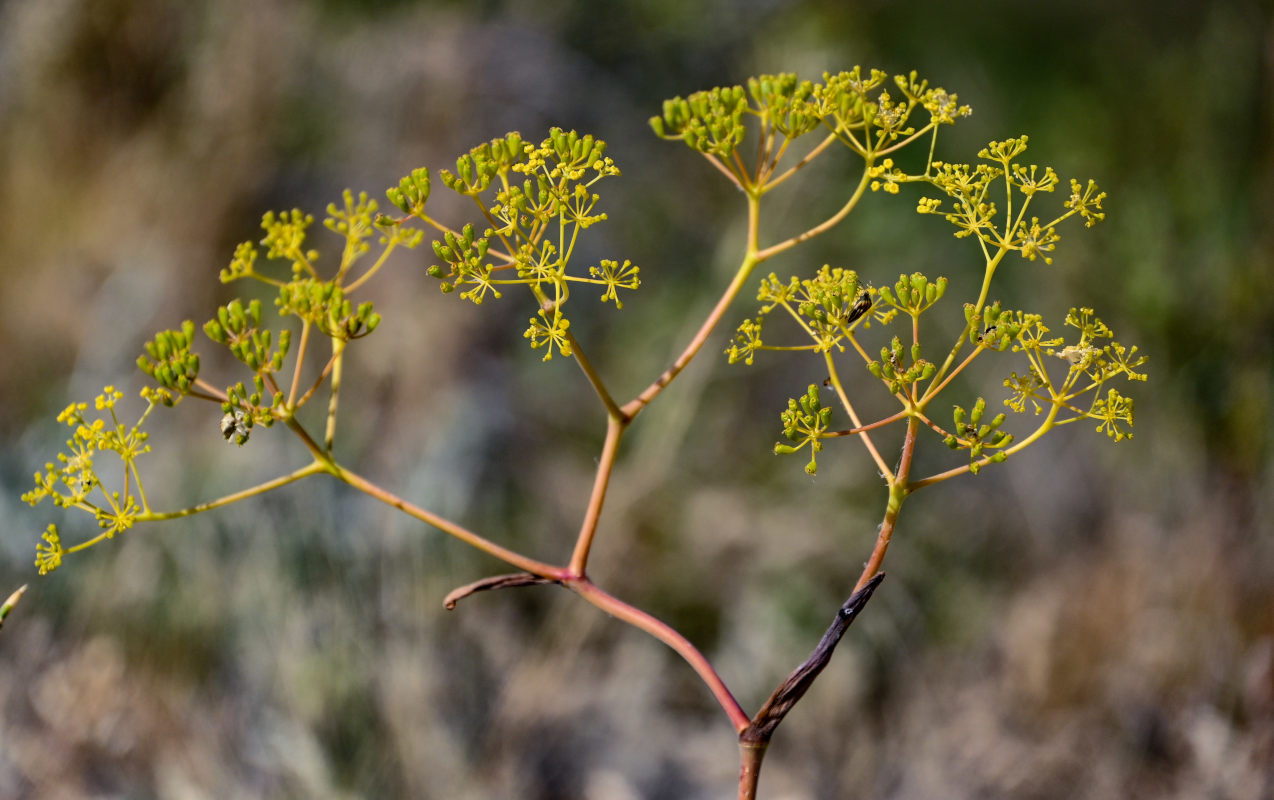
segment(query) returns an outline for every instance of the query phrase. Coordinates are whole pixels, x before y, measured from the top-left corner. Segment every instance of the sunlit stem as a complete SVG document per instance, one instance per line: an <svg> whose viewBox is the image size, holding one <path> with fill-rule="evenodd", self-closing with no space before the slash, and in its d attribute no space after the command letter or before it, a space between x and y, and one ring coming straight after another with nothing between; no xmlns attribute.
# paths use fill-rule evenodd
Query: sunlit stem
<svg viewBox="0 0 1274 800"><path fill-rule="evenodd" d="M989 292L989 287L997 267L1008 250L1001 247L987 262L983 280L977 300L974 306L974 314L980 314ZM957 338L951 350L941 366L931 380L930 386L940 383L946 376L975 323L970 320Z"/></svg>
<svg viewBox="0 0 1274 800"><path fill-rule="evenodd" d="M306 393L297 401L296 405L292 410L293 412L306 404L315 392L316 392L333 368L337 360L335 354L328 359L328 361Z"/></svg>
<svg viewBox="0 0 1274 800"><path fill-rule="evenodd" d="M566 569L530 558L493 542L449 520L411 503L365 479L329 459L319 465L319 469L329 473L338 479L378 500L438 529L500 560L526 572L554 581L564 581L569 575Z"/></svg>
<svg viewBox="0 0 1274 800"><path fill-rule="evenodd" d="M189 392L189 396L196 397L220 403L226 402L228 399L227 395L221 390L213 386L200 378L196 378L193 384L203 390L207 394L200 394L193 391Z"/></svg>
<svg viewBox="0 0 1274 800"><path fill-rule="evenodd" d="M820 224L798 235L759 251L755 255L755 261L759 263L800 244L831 229L848 215L854 208L862 197L869 182L868 176L872 162L869 158L864 165L864 171L854 192L844 205L836 213Z"/></svg>
<svg viewBox="0 0 1274 800"><path fill-rule="evenodd" d="M599 521L618 450L619 443L629 423L617 414L612 414L608 419L608 426L602 453L598 462L592 491L570 563L570 573L576 577L584 577L590 550Z"/></svg>
<svg viewBox="0 0 1274 800"><path fill-rule="evenodd" d="M758 261L756 250L759 216L759 197L748 196L749 225L747 251L733 279L686 348L660 376L636 397L621 408L622 415L627 419L631 420L680 374L700 350L730 305L747 281Z"/></svg>
<svg viewBox="0 0 1274 800"><path fill-rule="evenodd" d="M1057 424L1056 418L1061 409L1061 405L1053 404L1046 417L1032 434L1002 451L1007 457L1017 453L1039 439ZM970 471L971 465L964 465L911 483L908 487L910 492L920 488L947 480ZM976 462L980 467L993 463L992 457L985 457Z"/></svg>
<svg viewBox="0 0 1274 800"><path fill-rule="evenodd" d="M935 123L932 122L924 127L916 131L912 134L886 147L878 149L874 152L877 156L886 155L902 149L906 147L928 133L932 129L935 133L935 139L937 127Z"/></svg>
<svg viewBox="0 0 1274 800"><path fill-rule="evenodd" d="M182 518L217 508L271 491L294 482L308 476L324 472L324 467L317 463L312 463L291 473L217 499L175 511L165 512L151 512L140 514L136 517L136 522L158 521Z"/></svg>
<svg viewBox="0 0 1274 800"><path fill-rule="evenodd" d="M827 438L856 435L863 432L886 426L907 417L910 412L906 408L894 414L872 423L846 430L830 432L823 435Z"/></svg>
<svg viewBox="0 0 1274 800"><path fill-rule="evenodd" d="M830 134L799 161L777 177L766 182L760 191L767 192L786 181L808 164L834 142L838 140L837 135Z"/></svg>
<svg viewBox="0 0 1274 800"><path fill-rule="evenodd" d="M830 352L824 352L825 361L829 370L831 383L837 395L850 418L858 435L882 474L892 483L893 479L893 474L877 449L868 432L869 427L864 427L845 391L841 382Z"/></svg>
<svg viewBox="0 0 1274 800"><path fill-rule="evenodd" d="M599 398L606 408L609 417L616 417L621 416L620 410L597 372L573 335L568 327L564 333L571 350L572 356L578 363Z"/></svg>
<svg viewBox="0 0 1274 800"><path fill-rule="evenodd" d="M332 337L333 361L331 373L331 390L324 441L325 450L330 453L332 449L335 435L342 372L344 340Z"/></svg>
<svg viewBox="0 0 1274 800"><path fill-rule="evenodd" d="M137 468L135 461L129 461L126 468L131 474L136 487L136 492L142 506L143 512L148 512L151 510L146 496L140 473ZM127 486L124 494L127 494Z"/></svg>
<svg viewBox="0 0 1274 800"><path fill-rule="evenodd" d="M311 327L311 322L307 319L303 322L300 340L295 359L294 372L286 407L289 412L294 411L301 373L306 355Z"/></svg>
<svg viewBox="0 0 1274 800"><path fill-rule="evenodd" d="M649 614L617 599L604 591L587 579L571 580L567 585L586 600L609 614L642 630L666 644L685 659L708 687L729 718L736 731L743 731L750 723L750 719L703 654L673 628Z"/></svg>
<svg viewBox="0 0 1274 800"><path fill-rule="evenodd" d="M911 467L916 441L916 435L920 422L914 416L909 419L896 475L889 477L889 497L885 514L879 529L877 540L872 553L865 565L854 591L858 591L879 572L891 540L898 516L904 501L914 488L907 485L907 480Z"/></svg>
<svg viewBox="0 0 1274 800"><path fill-rule="evenodd" d="M707 153L703 153L704 156L712 166L722 173L733 184L742 191L744 187L738 176L723 163L717 156Z"/></svg>
<svg viewBox="0 0 1274 800"><path fill-rule="evenodd" d="M938 394L964 369L986 348L978 346L951 372L939 383L935 385L931 383L917 404L918 408L923 408Z"/></svg>
<svg viewBox="0 0 1274 800"><path fill-rule="evenodd" d="M939 125L933 126L929 152L926 162L926 167L923 175L928 178L933 162L933 157L936 150L936 143L938 136Z"/></svg>
<svg viewBox="0 0 1274 800"><path fill-rule="evenodd" d="M398 243L396 240L391 240L384 248L381 254L370 268L361 276L346 286L344 290L347 295L355 290L371 278L387 261L391 253L395 250Z"/></svg>

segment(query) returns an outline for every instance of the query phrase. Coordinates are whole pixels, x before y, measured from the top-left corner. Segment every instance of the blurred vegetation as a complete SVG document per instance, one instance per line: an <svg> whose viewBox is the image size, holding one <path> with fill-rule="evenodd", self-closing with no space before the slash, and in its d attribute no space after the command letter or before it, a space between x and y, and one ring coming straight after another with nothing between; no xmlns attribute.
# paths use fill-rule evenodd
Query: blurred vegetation
<svg viewBox="0 0 1274 800"><path fill-rule="evenodd" d="M642 264L643 289L619 315L602 310L573 328L619 395L642 387L690 333L737 254L742 204L719 176L645 127L663 98L783 69L812 76L858 63L931 76L976 110L943 144L944 156L963 161L987 141L1028 132L1033 154L1067 174L1093 175L1110 193L1107 224L1066 241L1054 265L1016 264L1005 273L1004 301L1055 316L1089 303L1152 358L1153 383L1138 398L1137 438L1115 448L1087 430L1061 432L1014 464L925 492L904 511L882 591L771 749L761 790L771 797L1264 798L1274 797L1274 469L1274 233L1274 21L1265 2L969 3L672 2L590 3L290 1L12 0L0 5L0 358L0 595L32 582L0 633L0 797L159 797L685 798L725 796L734 787L734 742L701 685L671 652L552 588L487 595L446 614L442 595L490 570L478 554L321 481L199 518L135 531L36 581L31 561L46 519L17 500L61 436L55 413L111 382L136 392L134 360L149 335L233 297L215 276L267 208L321 209L345 187L377 193L416 165L444 166L468 146L516 128L534 139L551 124L597 133L625 173L607 195L612 222L589 246ZM866 556L883 497L868 460L850 449L829 452L816 483L770 456L778 410L820 367L730 368L706 351L627 440L592 562L598 583L676 624L709 655L751 709L811 648ZM499 323L441 298L410 255L376 291L384 338L402 342L350 367L346 445L351 461L416 501L548 560L569 548L605 426L575 366L544 365ZM939 223L878 199L776 272L848 265L879 284L913 268L966 281L967 250ZM278 435L227 448L210 419L174 418L154 432L151 494L178 504L231 491L301 458ZM776 194L770 225L785 231L819 216L821 189L850 179L832 168ZM723 349L742 305L708 349Z"/></svg>

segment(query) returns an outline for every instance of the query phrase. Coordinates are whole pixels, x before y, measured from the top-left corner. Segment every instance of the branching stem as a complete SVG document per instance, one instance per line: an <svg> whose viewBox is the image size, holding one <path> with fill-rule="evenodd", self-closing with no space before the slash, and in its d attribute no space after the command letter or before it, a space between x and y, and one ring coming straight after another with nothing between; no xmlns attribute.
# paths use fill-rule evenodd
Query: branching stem
<svg viewBox="0 0 1274 800"><path fill-rule="evenodd" d="M325 434L324 447L326 452L330 453L334 443L342 373L344 341L338 338L332 338L332 345L333 350L331 376L331 390Z"/></svg>
<svg viewBox="0 0 1274 800"><path fill-rule="evenodd" d="M413 504L382 488L329 459L321 468L338 479L384 503L391 506L523 571L554 581L564 581L569 575L566 569L530 558L489 540L456 523Z"/></svg>
<svg viewBox="0 0 1274 800"><path fill-rule="evenodd" d="M305 359L311 327L311 322L307 318L302 325L301 335L296 354L293 376L286 407L290 412L296 408L295 404L301 373Z"/></svg>
<svg viewBox="0 0 1274 800"><path fill-rule="evenodd" d="M854 192L842 208L822 223L798 235L764 249L756 253L755 260L759 263L800 244L832 228L847 216L854 208L862 197L867 186L871 164L868 160L864 165L864 170L859 183Z"/></svg>
<svg viewBox="0 0 1274 800"><path fill-rule="evenodd" d="M743 260L733 279L686 348L662 374L644 390L620 409L622 416L631 421L685 368L700 350L732 302L749 278L754 267L759 261L756 252L759 216L759 198L749 196L748 203L749 217L748 246Z"/></svg>
<svg viewBox="0 0 1274 800"><path fill-rule="evenodd" d="M740 732L750 725L750 719L703 654L678 632L667 624L649 614L614 597L601 589L586 578L567 580L566 585L586 600L609 614L642 630L669 646L686 660L708 687L729 718L736 731Z"/></svg>
<svg viewBox="0 0 1274 800"><path fill-rule="evenodd" d="M584 577L590 550L596 531L618 450L619 443L628 423L617 415L612 414L608 419L608 426L602 453L596 471L593 488L571 560L569 569L573 577Z"/></svg>
<svg viewBox="0 0 1274 800"><path fill-rule="evenodd" d="M917 487L908 486L907 480L911 467L920 422L914 416L908 419L907 428L896 475L890 478L889 498L885 514L879 529L876 544L855 586L855 591L861 589L878 573L890 543L899 513L905 498Z"/></svg>

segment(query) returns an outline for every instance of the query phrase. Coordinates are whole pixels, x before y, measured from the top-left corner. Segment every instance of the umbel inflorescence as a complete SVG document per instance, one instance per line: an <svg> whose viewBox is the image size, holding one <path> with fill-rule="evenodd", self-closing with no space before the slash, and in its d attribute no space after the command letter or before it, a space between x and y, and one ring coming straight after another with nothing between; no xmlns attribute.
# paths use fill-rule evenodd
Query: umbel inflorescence
<svg viewBox="0 0 1274 800"><path fill-rule="evenodd" d="M879 571L905 501L920 488L1006 461L1057 427L1085 421L1117 442L1132 435L1133 401L1111 384L1118 379L1144 381L1144 355L1114 340L1112 331L1088 307L1074 307L1055 330L1033 311L1007 308L990 297L994 278L1006 259L1052 264L1065 224L1101 222L1104 195L1092 180L1062 180L1051 167L1026 162L1027 136L991 142L968 164L936 159L939 131L971 114L956 95L911 74L894 76L856 68L812 82L786 73L670 99L650 124L657 136L686 144L738 190L748 216L738 268L690 342L648 386L625 403L616 399L570 328L573 291L622 309L624 296L640 286L639 267L619 258L580 265L575 257L581 234L606 218L597 187L620 173L601 139L555 128L537 144L515 133L483 143L457 159L454 170L414 169L386 192L389 206L347 190L322 221L337 247L326 255L309 240L314 217L298 209L264 214L260 241L240 243L219 279L259 281L275 291L273 318L259 300L232 300L197 330L192 320L153 336L136 363L151 383L140 391L145 408L131 426L116 415L123 394L109 385L93 404L73 403L58 418L72 431L65 450L38 472L23 500L87 512L99 533L67 548L51 524L36 551L40 574L56 569L66 556L145 522L175 519L252 497L313 475L326 473L520 570L479 580L447 595L447 606L477 591L553 583L662 641L686 659L722 707L740 740L740 798L754 797L762 753L782 718L804 693L882 577ZM746 714L703 654L675 629L600 589L585 572L626 428L696 357L760 264L834 228L869 194L896 196L913 185L920 190L915 211L944 219L969 243L979 289L958 308L946 277L913 272L870 280L848 266L826 265L786 279L770 272L757 285L757 310L740 323L726 351L730 362L750 364L762 353L805 359L827 379L798 391L781 412L778 454L807 453L811 476L829 439L859 440L888 491L882 521L852 594L814 654L783 683L755 716ZM428 231L433 239L428 271L442 290L478 305L514 294L527 302L528 324L521 334L547 363L555 356L575 360L606 413L607 426L590 497L569 561L542 563L395 495L354 472L334 456L344 367L379 327L381 317L359 294L399 250L417 249ZM156 511L144 489L139 459L151 450L143 425L155 408L179 406L188 398L214 406L209 414L190 417L206 431L242 446L261 428L287 427L312 459L306 465L225 497L173 511ZM765 243L760 232L767 194L834 152L861 163L858 179L834 214ZM969 391L953 380L978 359L1004 358L1005 375L983 394L939 401L940 394ZM924 435L960 454L950 468L919 478L912 475L913 456ZM445 221L433 217L428 206L435 178L471 204L469 219ZM217 384L202 373L202 347L227 348L242 376ZM863 421L849 388L893 397L898 410L879 419ZM313 431L296 416L322 392L326 400L325 425ZM896 459L883 454L877 432L893 425L904 429ZM954 316L955 340L935 341L930 314ZM1035 421L1014 431L1011 415Z"/></svg>

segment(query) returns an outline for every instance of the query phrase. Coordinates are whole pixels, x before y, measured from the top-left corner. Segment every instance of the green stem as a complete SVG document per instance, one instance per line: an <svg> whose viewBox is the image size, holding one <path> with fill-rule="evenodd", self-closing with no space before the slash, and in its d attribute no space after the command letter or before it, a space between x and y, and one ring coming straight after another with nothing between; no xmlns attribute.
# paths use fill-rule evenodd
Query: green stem
<svg viewBox="0 0 1274 800"><path fill-rule="evenodd" d="M279 488L308 476L326 471L325 467L318 463L312 463L291 473L217 499L175 511L167 512L156 512L141 514L136 517L138 522L151 521L159 521L186 517L223 506Z"/></svg>
<svg viewBox="0 0 1274 800"><path fill-rule="evenodd" d="M622 413L604 384L600 376L584 353L569 328L565 332L566 338L570 345L572 354L605 407L609 417L613 419L622 416Z"/></svg>
<svg viewBox="0 0 1274 800"><path fill-rule="evenodd" d="M307 319L303 322L300 340L297 350L293 377L286 406L289 412L293 412L296 407L295 403L302 369L307 349L311 327L311 322Z"/></svg>
<svg viewBox="0 0 1274 800"><path fill-rule="evenodd" d="M1061 409L1061 405L1053 404L1048 414L1039 427L1028 437L1002 451L1007 456L1015 454L1036 441L1057 424L1055 420ZM972 464L948 470L908 484L908 492L947 480L970 471ZM980 467L992 463L991 457L985 457L976 462Z"/></svg>
<svg viewBox="0 0 1274 800"><path fill-rule="evenodd" d="M917 408L923 410L931 400L947 386L950 382L957 375L973 361L985 348L977 346L959 365L938 384L931 383L929 387L917 403Z"/></svg>
<svg viewBox="0 0 1274 800"><path fill-rule="evenodd" d="M872 161L867 160L864 165L864 170L859 183L854 192L842 208L822 223L798 235L760 251L755 254L755 261L759 263L800 244L832 228L847 216L854 208L862 197L869 182L868 177Z"/></svg>
<svg viewBox="0 0 1274 800"><path fill-rule="evenodd" d="M767 192L781 184L790 178L809 163L834 142L838 141L838 137L830 133L827 137L797 163L772 180L768 180L762 188L762 192Z"/></svg>
<svg viewBox="0 0 1274 800"><path fill-rule="evenodd" d="M756 252L759 216L759 198L748 196L749 223L747 251L733 279L687 347L660 376L636 397L619 409L624 418L631 421L686 367L699 351L750 276L753 269L759 261Z"/></svg>
<svg viewBox="0 0 1274 800"><path fill-rule="evenodd" d="M908 418L907 429L896 474L890 481L889 498L885 514L880 527L876 543L855 587L855 592L862 588L878 573L890 543L897 519L903 503L913 488L906 483L911 468L919 422L915 417Z"/></svg>
<svg viewBox="0 0 1274 800"><path fill-rule="evenodd" d="M342 373L343 353L345 342L338 338L332 338L333 362L331 374L331 392L326 427L324 444L326 452L331 453L334 441Z"/></svg>
<svg viewBox="0 0 1274 800"><path fill-rule="evenodd" d="M882 474L888 481L893 482L893 474L882 457L871 438L867 427L864 427L845 391L841 382L830 352L825 352L825 362L828 368L833 388L854 425L858 435Z"/></svg>
<svg viewBox="0 0 1274 800"><path fill-rule="evenodd" d="M387 261L391 253L395 250L398 243L397 241L390 241L385 247L375 263L361 276L347 285L343 290L347 296L371 278Z"/></svg>
<svg viewBox="0 0 1274 800"><path fill-rule="evenodd" d="M980 313L986 301L991 281L998 265L1008 251L1002 248L988 260L979 295L974 307L974 314ZM974 323L970 321L957 338L950 352L930 382L930 387L942 382L967 338Z"/></svg>

